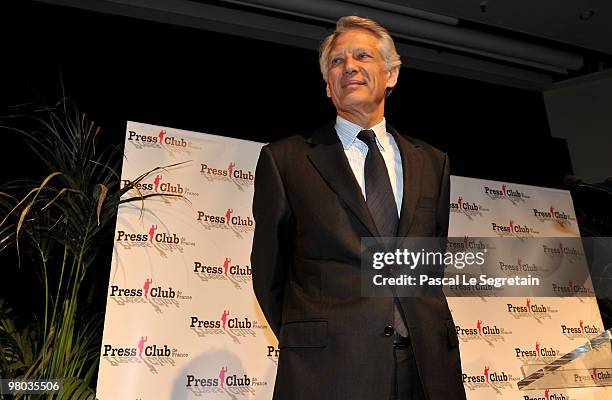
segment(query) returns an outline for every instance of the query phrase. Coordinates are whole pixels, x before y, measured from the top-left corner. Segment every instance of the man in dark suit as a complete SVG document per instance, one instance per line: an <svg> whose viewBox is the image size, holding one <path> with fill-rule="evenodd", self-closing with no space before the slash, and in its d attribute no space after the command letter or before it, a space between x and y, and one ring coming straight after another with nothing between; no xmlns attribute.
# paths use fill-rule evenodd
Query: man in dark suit
<svg viewBox="0 0 612 400"><path fill-rule="evenodd" d="M320 63L327 92L337 110L337 120L308 137L294 136L263 147L256 169L253 213L256 224L251 258L254 291L269 324L279 341L280 352L274 398L282 400L372 399L417 399L440 400L464 399L457 335L444 295L422 297L365 297L361 295L361 239L365 237L447 236L449 189L449 166L446 154L422 142L402 136L386 124L384 117L385 99L397 81L401 62L389 33L374 21L358 17L344 17L339 20L335 32L321 44Z"/></svg>

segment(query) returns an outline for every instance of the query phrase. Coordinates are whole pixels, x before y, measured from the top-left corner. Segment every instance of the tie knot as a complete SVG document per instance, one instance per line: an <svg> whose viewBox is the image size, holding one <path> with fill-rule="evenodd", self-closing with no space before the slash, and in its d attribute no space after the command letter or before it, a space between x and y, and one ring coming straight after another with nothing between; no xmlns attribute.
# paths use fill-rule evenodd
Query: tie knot
<svg viewBox="0 0 612 400"><path fill-rule="evenodd" d="M367 130L363 130L358 133L357 138L363 142L367 145L375 144L376 136L374 131L369 129Z"/></svg>

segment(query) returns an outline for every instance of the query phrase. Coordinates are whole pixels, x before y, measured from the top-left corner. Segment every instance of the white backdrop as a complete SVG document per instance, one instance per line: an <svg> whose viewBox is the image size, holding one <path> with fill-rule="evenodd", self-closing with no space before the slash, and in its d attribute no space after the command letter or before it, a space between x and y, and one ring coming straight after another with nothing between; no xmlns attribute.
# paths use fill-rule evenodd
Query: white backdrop
<svg viewBox="0 0 612 400"><path fill-rule="evenodd" d="M132 399L150 400L206 398L214 399L271 398L277 361L276 344L252 294L249 258L254 227L251 209L254 170L261 144L252 142L131 122L127 126L122 180L132 179L156 167L185 162L181 165L155 171L140 184L141 194L171 193L184 195L183 199L154 197L146 200L143 213L139 202L122 205L119 210L115 236L115 250L111 270L97 394L101 400Z"/></svg>
<svg viewBox="0 0 612 400"><path fill-rule="evenodd" d="M602 320L594 297L543 297L533 298L509 297L453 297L448 300L458 331L466 391L469 400L482 400L496 398L529 400L612 399L612 388L546 389L519 391L515 383L534 371L534 367L551 362L603 332ZM474 238L499 237L550 238L561 245L563 238L579 237L572 198L569 191L454 176L451 179L451 207L449 236ZM522 254L506 262L510 264L537 264L539 262ZM562 268L576 268L569 257L562 257ZM562 244L564 248L577 245L575 241L569 240ZM588 375L593 371L585 370L575 372L581 376ZM512 227L509 231L503 227Z"/></svg>

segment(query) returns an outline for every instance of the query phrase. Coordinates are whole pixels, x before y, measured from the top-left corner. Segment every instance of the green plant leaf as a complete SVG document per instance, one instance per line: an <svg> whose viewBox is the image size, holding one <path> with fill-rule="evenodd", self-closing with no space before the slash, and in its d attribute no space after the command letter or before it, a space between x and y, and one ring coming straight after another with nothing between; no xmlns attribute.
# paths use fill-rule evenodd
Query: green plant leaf
<svg viewBox="0 0 612 400"><path fill-rule="evenodd" d="M32 204L40 192L52 178L56 176L61 175L61 172L54 172L49 174L41 184L41 185L37 187L30 190L27 195L20 200L0 223L1 227L4 223L13 212L18 209L20 205L26 201L30 195L35 194L34 198L31 200L30 205ZM19 225L18 228L19 231Z"/></svg>
<svg viewBox="0 0 612 400"><path fill-rule="evenodd" d="M157 171L173 168L191 162L185 161L151 169L125 185L121 185L119 173L123 156L122 146L108 146L100 151L96 147L96 141L103 133L98 125L63 98L55 107L43 106L30 113L11 117L15 120L25 119L27 128L6 127L24 139L38 161L49 173L40 183L18 182L3 186L0 195L0 250L24 242L23 254L32 255L30 262L44 289L44 293L33 293L44 297L45 302L42 314L24 327L6 316L7 309L0 298L0 375L7 375L6 371L25 379L67 378L60 399L94 399L94 392L89 386L95 378L99 362L103 318L99 317L90 307L92 297L85 292L96 288L83 288L91 266L97 266L101 244L112 240L115 215L120 204L139 201L142 215L146 199L155 197L187 199L183 195L158 193L143 195L136 185ZM132 188L139 194L128 199L134 192L122 197Z"/></svg>
<svg viewBox="0 0 612 400"><path fill-rule="evenodd" d="M78 190L69 188L62 188L54 198L50 200L47 204L42 207L41 210L44 210L52 204L63 194L67 192L79 193L83 193Z"/></svg>
<svg viewBox="0 0 612 400"><path fill-rule="evenodd" d="M100 224L100 215L102 207L103 204L106 197L107 191L108 193L108 189L105 185L101 184L98 184L100 191L98 198L97 213L97 221L99 226Z"/></svg>
<svg viewBox="0 0 612 400"><path fill-rule="evenodd" d="M62 386L56 398L58 400L95 400L95 392L83 381L77 377L71 377L63 379Z"/></svg>

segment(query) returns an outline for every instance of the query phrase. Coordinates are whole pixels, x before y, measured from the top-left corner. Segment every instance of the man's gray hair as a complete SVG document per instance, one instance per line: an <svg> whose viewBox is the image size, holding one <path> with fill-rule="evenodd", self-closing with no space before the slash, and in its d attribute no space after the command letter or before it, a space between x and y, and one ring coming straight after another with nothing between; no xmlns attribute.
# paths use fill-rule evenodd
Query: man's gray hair
<svg viewBox="0 0 612 400"><path fill-rule="evenodd" d="M334 44L336 38L343 33L353 29L364 29L369 31L379 39L379 50L383 58L385 65L385 69L388 71L401 65L401 59L395 48L394 42L387 30L375 21L370 19L357 16L346 16L339 19L336 24L336 28L334 32L325 38L321 44L319 51L319 62L321 72L325 81L327 81L329 54Z"/></svg>

